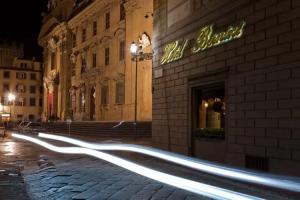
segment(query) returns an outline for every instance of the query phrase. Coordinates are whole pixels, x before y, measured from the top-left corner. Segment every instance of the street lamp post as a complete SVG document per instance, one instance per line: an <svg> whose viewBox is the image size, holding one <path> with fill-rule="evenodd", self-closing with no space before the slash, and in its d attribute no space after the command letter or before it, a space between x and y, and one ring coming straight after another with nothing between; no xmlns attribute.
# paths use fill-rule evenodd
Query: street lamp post
<svg viewBox="0 0 300 200"><path fill-rule="evenodd" d="M10 93L8 95L8 99L10 106L10 121L12 121L12 116L11 107L13 102L15 101L16 97L14 94Z"/></svg>
<svg viewBox="0 0 300 200"><path fill-rule="evenodd" d="M133 42L130 47L130 49L132 56L132 60L136 61L135 62L135 103L134 120L135 132L136 137L137 135L137 74L138 58L138 54L139 54L138 49L138 47L139 49L138 44L137 44Z"/></svg>
<svg viewBox="0 0 300 200"><path fill-rule="evenodd" d="M138 78L137 74L138 70L138 61L148 60L152 60L152 53L144 53L143 50L143 46L145 42L146 41L141 40L137 43L133 42L132 43L130 47L130 51L132 56L132 60L135 61L135 112L134 120L135 128L135 134L137 137L137 107L138 87L138 83L137 78ZM147 45L150 45L150 38L144 32L143 36L146 36L146 40L149 40L149 44Z"/></svg>
<svg viewBox="0 0 300 200"><path fill-rule="evenodd" d="M138 58L138 46L137 44L133 42L130 47L131 55L132 53L132 58L135 62L135 112L134 121L136 127L137 119L137 74Z"/></svg>

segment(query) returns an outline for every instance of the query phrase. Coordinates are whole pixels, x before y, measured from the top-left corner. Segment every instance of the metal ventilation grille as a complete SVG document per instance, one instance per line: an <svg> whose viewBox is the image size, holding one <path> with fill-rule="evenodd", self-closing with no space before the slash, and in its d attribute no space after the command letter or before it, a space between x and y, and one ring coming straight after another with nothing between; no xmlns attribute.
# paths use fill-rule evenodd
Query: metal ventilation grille
<svg viewBox="0 0 300 200"><path fill-rule="evenodd" d="M258 170L267 171L269 170L269 164L268 159L264 157L250 156L247 155L245 158L245 164L246 168Z"/></svg>

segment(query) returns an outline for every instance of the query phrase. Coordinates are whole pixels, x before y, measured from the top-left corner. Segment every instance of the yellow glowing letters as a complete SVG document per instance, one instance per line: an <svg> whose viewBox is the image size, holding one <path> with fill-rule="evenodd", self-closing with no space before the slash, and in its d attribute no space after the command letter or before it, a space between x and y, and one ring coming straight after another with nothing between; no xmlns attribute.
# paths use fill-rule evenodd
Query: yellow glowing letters
<svg viewBox="0 0 300 200"><path fill-rule="evenodd" d="M181 41L177 41L167 44L164 48L164 53L161 59L161 64L166 64L179 59L183 57L184 53L184 49L185 50L188 43L188 40L183 40Z"/></svg>
<svg viewBox="0 0 300 200"><path fill-rule="evenodd" d="M232 40L240 38L243 35L246 22L243 21L240 26L229 26L227 30L222 32L216 33L215 32L214 34L213 25L206 26L202 28L201 29L198 34L196 39L195 40L195 44L192 44L191 53L194 54L200 52L198 51L203 51L209 48L223 44ZM168 44L164 47L164 53L160 61L161 63L162 64L166 64L179 59L183 57L184 53L185 50L188 44L189 40L181 40L179 41L175 41Z"/></svg>
<svg viewBox="0 0 300 200"><path fill-rule="evenodd" d="M243 34L244 28L246 24L244 21L240 26L235 26L237 27L230 26L226 31L218 33L213 33L213 25L207 26L201 29L196 40L196 44L194 45L192 49L192 53L196 53L215 46L228 42L232 40L240 38Z"/></svg>

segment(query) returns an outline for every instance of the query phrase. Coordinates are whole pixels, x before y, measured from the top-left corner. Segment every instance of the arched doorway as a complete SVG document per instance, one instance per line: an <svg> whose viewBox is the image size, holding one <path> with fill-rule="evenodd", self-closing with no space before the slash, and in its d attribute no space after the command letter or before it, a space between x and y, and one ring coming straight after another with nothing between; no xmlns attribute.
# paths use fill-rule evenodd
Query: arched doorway
<svg viewBox="0 0 300 200"><path fill-rule="evenodd" d="M95 112L95 95L96 97L95 92L95 87L92 87L90 91L90 120L94 120Z"/></svg>

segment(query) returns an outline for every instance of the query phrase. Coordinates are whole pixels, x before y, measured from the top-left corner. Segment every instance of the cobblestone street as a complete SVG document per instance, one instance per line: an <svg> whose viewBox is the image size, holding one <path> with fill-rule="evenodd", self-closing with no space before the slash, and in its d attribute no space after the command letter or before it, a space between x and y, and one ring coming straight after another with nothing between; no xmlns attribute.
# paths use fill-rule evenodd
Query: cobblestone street
<svg viewBox="0 0 300 200"><path fill-rule="evenodd" d="M210 199L209 198L179 189L147 178L101 160L91 157L83 155L67 155L54 153L31 143L11 138L7 138L2 141L0 148L2 152L1 163L5 160L23 170L22 173L25 182L28 195L30 199L37 200L44 199L48 200L55 199L78 199L99 200L103 199L116 200L161 200L178 200ZM288 195L281 192L255 187L198 172L159 160L138 154L122 152L109 152L115 155L159 171L207 184L238 192L256 196L268 199L298 199L292 195ZM16 199L26 199L26 195L25 186L22 182L21 176L19 176L20 187L18 190L22 194L22 198L13 198ZM60 142L49 141L47 141L59 146L69 146L71 145ZM92 138L84 138L88 141Z"/></svg>
<svg viewBox="0 0 300 200"><path fill-rule="evenodd" d="M149 199L190 199L207 199L207 198L196 196L190 193L162 184L132 173L119 167L114 166L105 162L88 158L79 158L71 161L71 162L59 164L54 167L50 167L36 172L25 175L25 180L29 186L32 199L87 199L92 200L109 199L113 200L122 199L130 199L134 200Z"/></svg>

